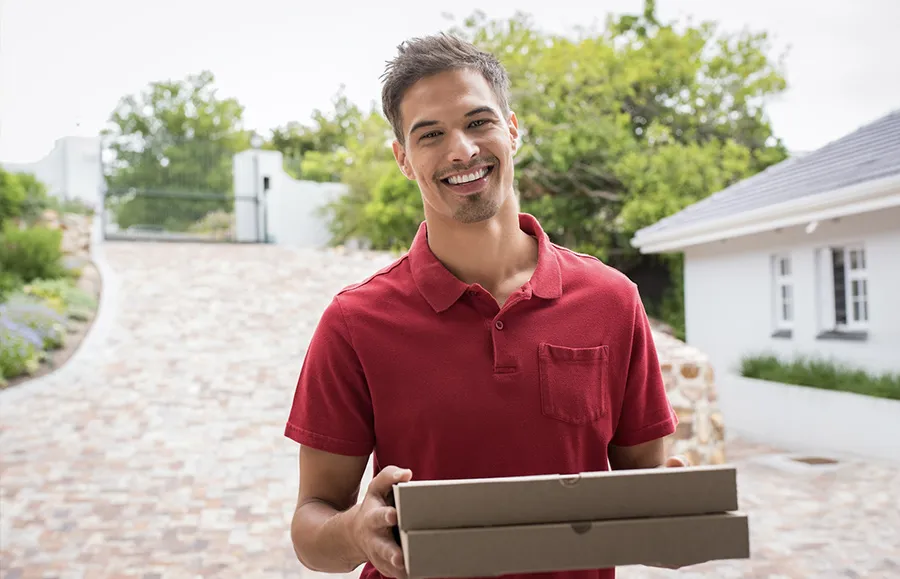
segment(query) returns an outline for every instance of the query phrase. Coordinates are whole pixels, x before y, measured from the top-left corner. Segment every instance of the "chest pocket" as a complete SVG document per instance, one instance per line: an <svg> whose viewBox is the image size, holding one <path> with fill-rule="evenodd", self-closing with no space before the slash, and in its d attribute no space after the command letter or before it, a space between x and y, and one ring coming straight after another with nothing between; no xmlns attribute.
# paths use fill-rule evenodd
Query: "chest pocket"
<svg viewBox="0 0 900 579"><path fill-rule="evenodd" d="M541 405L542 413L547 417L574 424L585 424L598 421L606 417L609 411L608 373L609 355L609 347L605 345L600 346L575 348L542 343L539 346L539 362Z"/></svg>

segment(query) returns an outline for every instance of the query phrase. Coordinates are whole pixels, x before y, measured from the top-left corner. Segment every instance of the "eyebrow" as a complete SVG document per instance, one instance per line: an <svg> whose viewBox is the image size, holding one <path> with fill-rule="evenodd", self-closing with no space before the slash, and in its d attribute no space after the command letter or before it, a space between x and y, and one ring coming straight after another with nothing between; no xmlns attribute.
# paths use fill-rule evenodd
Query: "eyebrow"
<svg viewBox="0 0 900 579"><path fill-rule="evenodd" d="M465 117L470 117L481 114L488 113L498 118L496 111L490 106L480 106L465 113ZM416 122L410 129L409 132L410 136L420 129L430 127L438 124L438 121L434 120L424 120Z"/></svg>

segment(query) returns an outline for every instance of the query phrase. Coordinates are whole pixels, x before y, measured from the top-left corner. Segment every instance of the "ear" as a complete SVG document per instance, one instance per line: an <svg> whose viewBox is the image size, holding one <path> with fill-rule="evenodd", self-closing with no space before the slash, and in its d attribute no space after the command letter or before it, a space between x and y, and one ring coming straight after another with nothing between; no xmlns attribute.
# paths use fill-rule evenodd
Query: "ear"
<svg viewBox="0 0 900 579"><path fill-rule="evenodd" d="M513 155L515 155L517 151L518 147L519 132L518 121L516 116L514 112L511 112L508 120L508 124L510 136Z"/></svg>
<svg viewBox="0 0 900 579"><path fill-rule="evenodd" d="M392 144L392 148L395 159L402 173L410 180L415 180L413 172L404 146L395 139Z"/></svg>

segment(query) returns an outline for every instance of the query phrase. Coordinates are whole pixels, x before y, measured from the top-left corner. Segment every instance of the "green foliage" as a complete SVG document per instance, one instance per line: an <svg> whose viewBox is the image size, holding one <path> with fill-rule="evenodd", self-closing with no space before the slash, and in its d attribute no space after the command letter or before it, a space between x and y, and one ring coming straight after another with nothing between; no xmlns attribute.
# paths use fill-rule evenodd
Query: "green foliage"
<svg viewBox="0 0 900 579"><path fill-rule="evenodd" d="M39 218L46 209L55 208L56 200L48 195L46 186L32 174L23 172L11 173L0 168L0 223L13 219L20 219L26 223L32 223Z"/></svg>
<svg viewBox="0 0 900 579"><path fill-rule="evenodd" d="M34 331L20 324L15 323L6 316L4 311L0 311L0 387L7 385L6 378L12 378L24 374L30 374L37 370L40 363L42 352L40 339Z"/></svg>
<svg viewBox="0 0 900 579"><path fill-rule="evenodd" d="M69 279L62 278L49 280L36 280L22 288L22 293L40 300L49 307L71 319L82 321L89 319L97 307L96 299L88 293L80 289Z"/></svg>
<svg viewBox="0 0 900 579"><path fill-rule="evenodd" d="M21 276L13 272L5 270L0 270L0 304L10 295L20 290L24 284Z"/></svg>
<svg viewBox="0 0 900 579"><path fill-rule="evenodd" d="M0 166L0 224L10 219L21 217L27 193L25 188L17 175L6 171Z"/></svg>
<svg viewBox="0 0 900 579"><path fill-rule="evenodd" d="M64 317L40 299L23 294L13 294L2 306L2 316L13 325L33 331L40 340L40 347L44 350L58 349L64 345L66 333L66 325Z"/></svg>
<svg viewBox="0 0 900 579"><path fill-rule="evenodd" d="M284 155L286 171L297 179L325 182L339 182L347 165L348 152L347 148L354 140L362 136L366 117L358 107L347 99L342 85L332 101L333 112L329 114L317 109L311 115L312 125L306 125L296 122L292 122L273 130L270 140L265 144L264 148L280 151Z"/></svg>
<svg viewBox="0 0 900 579"><path fill-rule="evenodd" d="M21 229L9 220L4 224L0 236L0 270L16 275L25 283L38 279L52 279L66 276L61 246L62 231L43 227L33 227Z"/></svg>
<svg viewBox="0 0 900 579"><path fill-rule="evenodd" d="M234 154L250 147L251 133L242 128L243 108L236 99L219 97L214 86L214 76L207 71L182 80L153 82L141 94L124 97L110 117L110 127L104 132L112 158L107 167L107 185L111 194L110 207L120 227L125 228L135 225L158 225L181 231L210 212L217 210L231 211L233 187L232 165Z"/></svg>
<svg viewBox="0 0 900 579"><path fill-rule="evenodd" d="M829 390L847 392L876 397L900 400L900 373L885 373L877 375L843 364L818 358L800 357L786 362L773 355L755 355L743 358L740 370L744 377Z"/></svg>
<svg viewBox="0 0 900 579"><path fill-rule="evenodd" d="M324 158L334 166L341 166L341 181L349 187L349 194L339 197L326 207L322 214L329 224L333 243L341 244L355 238L366 239L374 249L401 250L409 247L424 216L420 192L416 183L407 179L399 171L390 146L392 134L389 124L377 111L371 110L364 118L354 138L350 138L344 147L326 156L320 154L313 158Z"/></svg>

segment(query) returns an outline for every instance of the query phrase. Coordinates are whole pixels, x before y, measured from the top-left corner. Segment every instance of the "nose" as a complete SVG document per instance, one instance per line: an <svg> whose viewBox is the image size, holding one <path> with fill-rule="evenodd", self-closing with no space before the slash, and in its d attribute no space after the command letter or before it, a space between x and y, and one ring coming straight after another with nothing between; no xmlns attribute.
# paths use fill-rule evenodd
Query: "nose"
<svg viewBox="0 0 900 579"><path fill-rule="evenodd" d="M479 148L475 142L463 131L454 131L449 135L448 144L448 161L452 163L465 163L477 156L479 152Z"/></svg>

